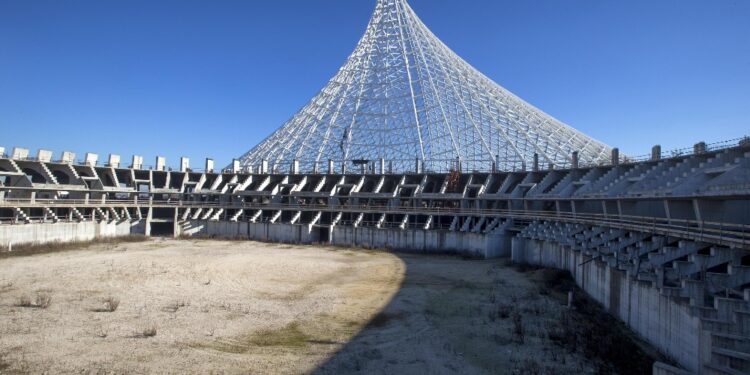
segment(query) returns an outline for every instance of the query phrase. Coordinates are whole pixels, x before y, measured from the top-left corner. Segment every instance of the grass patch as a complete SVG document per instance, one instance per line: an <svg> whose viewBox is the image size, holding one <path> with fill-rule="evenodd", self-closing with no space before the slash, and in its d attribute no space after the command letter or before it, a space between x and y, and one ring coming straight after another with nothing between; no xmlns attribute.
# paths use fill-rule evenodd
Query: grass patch
<svg viewBox="0 0 750 375"><path fill-rule="evenodd" d="M303 348L314 342L313 338L301 330L299 322L293 322L281 328L277 329L262 330L251 334L232 339L223 339L210 342L191 345L191 347L197 348L210 349L233 354L243 354L247 353L253 348L259 347L298 348Z"/></svg>
<svg viewBox="0 0 750 375"><path fill-rule="evenodd" d="M13 245L12 251L7 251L7 248L0 251L0 259L15 257L20 257L59 252L75 250L81 250L86 249L95 245L105 244L114 245L125 243L143 242L148 240L148 237L141 235L130 235L119 237L97 239L89 241L59 242L34 245Z"/></svg>

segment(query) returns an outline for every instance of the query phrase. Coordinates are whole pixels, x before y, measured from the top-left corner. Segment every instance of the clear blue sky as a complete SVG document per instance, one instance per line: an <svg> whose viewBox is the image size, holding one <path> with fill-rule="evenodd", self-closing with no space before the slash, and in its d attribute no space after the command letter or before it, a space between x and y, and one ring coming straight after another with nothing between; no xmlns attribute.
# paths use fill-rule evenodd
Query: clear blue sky
<svg viewBox="0 0 750 375"><path fill-rule="evenodd" d="M82 152L142 154L151 165L156 154L165 155L172 166L180 155L190 156L193 166L201 166L203 157L212 157L222 166L252 147L281 124L319 90L344 61L363 32L376 0L214 0L1 0L0 5L0 145L53 149L56 155L64 149ZM590 135L633 155L646 153L658 142L666 149L691 145L699 140L716 141L750 134L750 0L409 0L426 24L449 46L492 79L546 112Z"/></svg>

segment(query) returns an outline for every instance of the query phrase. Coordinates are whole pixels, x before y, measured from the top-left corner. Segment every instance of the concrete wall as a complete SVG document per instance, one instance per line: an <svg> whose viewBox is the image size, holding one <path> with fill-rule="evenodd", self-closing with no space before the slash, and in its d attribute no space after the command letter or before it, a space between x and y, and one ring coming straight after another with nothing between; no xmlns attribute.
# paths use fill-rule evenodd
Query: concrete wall
<svg viewBox="0 0 750 375"><path fill-rule="evenodd" d="M335 226L328 236L331 244L343 246L358 246L370 248L387 248L403 251L433 253L456 253L488 258L492 258L510 255L510 237L505 235L469 233L429 230L380 229L363 227ZM303 225L191 220L178 224L178 235L211 235L231 237L239 237L263 241L294 243L316 243L322 241L321 230L329 230L315 227L308 231L308 225Z"/></svg>
<svg viewBox="0 0 750 375"><path fill-rule="evenodd" d="M246 238L253 240L289 243L312 243L319 242L319 232L315 230L308 232L308 226L304 225L281 224L238 222L192 220L178 223L177 227L178 235L209 235Z"/></svg>
<svg viewBox="0 0 750 375"><path fill-rule="evenodd" d="M436 230L417 230L383 229L365 227L335 226L331 235L331 242L336 245L357 246L376 248L386 248L411 252L438 253L453 253L464 254L486 258L492 258L510 255L510 238L503 235L455 232Z"/></svg>
<svg viewBox="0 0 750 375"><path fill-rule="evenodd" d="M552 242L515 237L512 241L512 260L516 262L566 270L572 273L579 287L601 304L614 316L620 319L649 342L674 359L688 370L699 373L703 363L708 361L706 350L710 344L702 332L700 319L692 314L688 305L680 303L669 297L661 295L658 288L652 286L650 282L632 280L622 271L597 260L591 261L589 257L560 244Z"/></svg>
<svg viewBox="0 0 750 375"><path fill-rule="evenodd" d="M129 235L132 233L138 233L138 224L126 222L120 223L113 223L82 222L80 223L56 223L7 225L0 225L0 248L7 249L9 244L17 245L24 244L41 244L53 242L63 242L86 241L92 240L97 238L123 236Z"/></svg>

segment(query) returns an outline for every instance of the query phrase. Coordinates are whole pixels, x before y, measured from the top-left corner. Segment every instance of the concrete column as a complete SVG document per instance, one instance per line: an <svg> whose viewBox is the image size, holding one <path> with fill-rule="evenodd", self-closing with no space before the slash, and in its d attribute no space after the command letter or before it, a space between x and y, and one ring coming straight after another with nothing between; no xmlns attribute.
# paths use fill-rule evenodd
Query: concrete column
<svg viewBox="0 0 750 375"><path fill-rule="evenodd" d="M699 201L697 199L693 199L692 201L694 213L695 220L698 222L700 227L704 226L703 225L702 213L701 213Z"/></svg>
<svg viewBox="0 0 750 375"><path fill-rule="evenodd" d="M205 161L205 172L208 173L212 172L214 169L214 160L210 158L206 158Z"/></svg>
<svg viewBox="0 0 750 375"><path fill-rule="evenodd" d="M143 157L138 155L133 155L132 158L131 168L134 169L142 169L143 165Z"/></svg>
<svg viewBox="0 0 750 375"><path fill-rule="evenodd" d="M393 174L394 170L393 169L393 161L391 161L393 160L389 161L388 166L388 172L389 174Z"/></svg>
<svg viewBox="0 0 750 375"><path fill-rule="evenodd" d="M39 149L37 153L37 159L42 162L50 162L52 158L52 151L41 149Z"/></svg>
<svg viewBox="0 0 750 375"><path fill-rule="evenodd" d="M292 162L291 169L291 174L295 175L299 173L299 161L296 159L295 158Z"/></svg>
<svg viewBox="0 0 750 375"><path fill-rule="evenodd" d="M328 167L327 174L329 174L329 175L334 173L334 161L330 159L328 159Z"/></svg>
<svg viewBox="0 0 750 375"><path fill-rule="evenodd" d="M0 146L0 157L5 157L5 147Z"/></svg>
<svg viewBox="0 0 750 375"><path fill-rule="evenodd" d="M534 172L538 172L539 170L539 155L536 153L534 153L533 156L533 162L532 171Z"/></svg>
<svg viewBox="0 0 750 375"><path fill-rule="evenodd" d="M346 161L342 161L341 164L341 175L346 174Z"/></svg>
<svg viewBox="0 0 750 375"><path fill-rule="evenodd" d="M500 158L499 155L496 154L495 156L493 172L497 172L499 169L500 162Z"/></svg>
<svg viewBox="0 0 750 375"><path fill-rule="evenodd" d="M185 157L181 157L180 160L180 172L187 172L187 171L189 168L189 158Z"/></svg>
<svg viewBox="0 0 750 375"><path fill-rule="evenodd" d="M617 148L613 148L611 152L611 163L614 167L615 166L619 165L619 149Z"/></svg>
<svg viewBox="0 0 750 375"><path fill-rule="evenodd" d="M419 174L420 173L421 173L422 166L422 162L419 158L415 158L415 173Z"/></svg>
<svg viewBox="0 0 750 375"><path fill-rule="evenodd" d="M381 175L385 174L385 160L384 158L380 158L379 163L379 174Z"/></svg>
<svg viewBox="0 0 750 375"><path fill-rule="evenodd" d="M88 151L85 155L85 164L89 166L96 166L96 164L98 160L98 155L94 153L89 153Z"/></svg>
<svg viewBox="0 0 750 375"><path fill-rule="evenodd" d="M261 162L260 170L260 174L268 174L268 161L264 159L262 159Z"/></svg>
<svg viewBox="0 0 750 375"><path fill-rule="evenodd" d="M13 159L20 160L24 160L28 158L29 150L24 148L18 147L13 147L11 157Z"/></svg>
<svg viewBox="0 0 750 375"><path fill-rule="evenodd" d="M232 164L232 173L238 174L241 170L240 161L237 159L233 159Z"/></svg>
<svg viewBox="0 0 750 375"><path fill-rule="evenodd" d="M155 170L160 171L161 171L165 170L166 162L166 161L165 157L161 156L157 156L155 160Z"/></svg>
<svg viewBox="0 0 750 375"><path fill-rule="evenodd" d="M64 163L73 163L75 160L75 153L68 151L63 151L61 154L60 161Z"/></svg>
<svg viewBox="0 0 750 375"><path fill-rule="evenodd" d="M671 220L671 216L669 202L668 200L664 200L663 203L664 206L666 219L667 219L669 223Z"/></svg>
<svg viewBox="0 0 750 375"><path fill-rule="evenodd" d="M656 145L652 147L651 158L652 161L656 161L661 159L662 157L661 147L660 145Z"/></svg>
<svg viewBox="0 0 750 375"><path fill-rule="evenodd" d="M108 159L108 161L107 166L115 168L119 168L120 164L120 159L121 161L120 155L114 154L109 154Z"/></svg>
<svg viewBox="0 0 750 375"><path fill-rule="evenodd" d="M578 169L579 167L579 153L578 151L574 151L572 154L571 159L571 163L572 169Z"/></svg>
<svg viewBox="0 0 750 375"><path fill-rule="evenodd" d="M707 150L707 146L705 142L699 142L694 145L694 153L697 154L705 153Z"/></svg>

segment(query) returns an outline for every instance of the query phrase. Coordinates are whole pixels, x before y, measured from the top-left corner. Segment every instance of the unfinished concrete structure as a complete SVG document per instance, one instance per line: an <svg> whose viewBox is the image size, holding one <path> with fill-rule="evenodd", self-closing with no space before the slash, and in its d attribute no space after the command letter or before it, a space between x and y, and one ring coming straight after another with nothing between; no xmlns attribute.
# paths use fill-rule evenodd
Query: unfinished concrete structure
<svg viewBox="0 0 750 375"><path fill-rule="evenodd" d="M551 169L531 164L531 171L455 171L447 173L423 173L418 162L410 172L332 167L318 173L246 173L239 168L212 172L213 160L206 160L207 170L191 170L187 159L180 160L180 169L166 169L164 158L157 158L155 167L143 167L143 158L135 155L127 168L113 154L102 164L93 153L76 162L74 153L63 152L57 161L44 149L31 159L27 149L17 148L0 159L0 245L78 240L135 233L177 235L217 235L271 241L393 248L407 251L467 253L483 257L511 255L514 261L568 269L574 274L579 285L626 323L690 371L726 374L744 373L750 369L750 193L750 144L745 140L717 146L696 145L692 153L663 159L658 151L645 161L622 163L616 154L610 164L566 169Z"/></svg>
<svg viewBox="0 0 750 375"><path fill-rule="evenodd" d="M512 256L513 261L571 270L578 284L612 313L692 373L739 374L750 372L750 143L745 139L714 145L699 144L664 158L658 145L647 158L628 158L554 119L503 89L460 59L428 30L404 0L379 0L368 28L350 58L319 94L272 135L224 170L214 171L214 161L207 158L204 170L191 169L185 157L173 171L161 156L148 168L137 154L126 164L115 154L102 163L97 155L89 152L80 160L67 150L57 159L45 149L30 157L28 149L14 147L8 156L0 147L0 246L10 249L14 244L82 240L133 233L172 235L212 235L298 243L324 243L438 253L452 252L484 257ZM679 369L657 363L656 374L681 373Z"/></svg>

